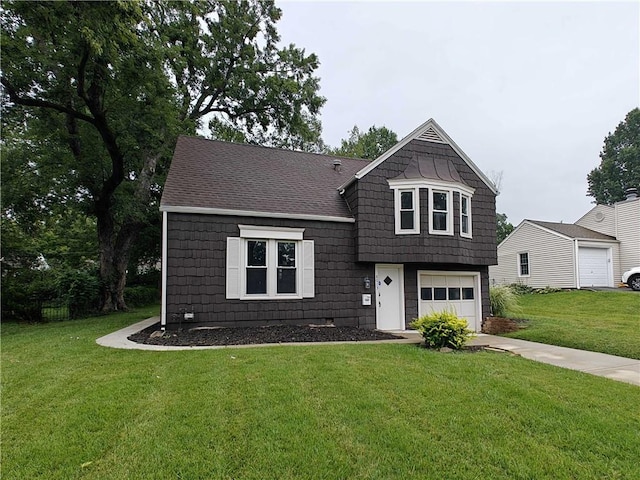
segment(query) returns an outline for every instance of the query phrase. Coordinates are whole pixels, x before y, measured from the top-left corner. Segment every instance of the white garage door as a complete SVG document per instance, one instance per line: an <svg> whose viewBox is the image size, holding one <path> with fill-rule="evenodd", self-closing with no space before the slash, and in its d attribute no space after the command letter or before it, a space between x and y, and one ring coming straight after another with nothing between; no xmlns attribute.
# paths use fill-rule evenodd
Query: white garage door
<svg viewBox="0 0 640 480"><path fill-rule="evenodd" d="M609 250L604 248L579 247L579 274L581 287L600 286L613 286L612 275L610 272Z"/></svg>
<svg viewBox="0 0 640 480"><path fill-rule="evenodd" d="M479 287L479 273L462 274L443 272L419 272L419 315L446 310L453 310L460 317L466 319L470 329L479 331L481 323L481 297Z"/></svg>

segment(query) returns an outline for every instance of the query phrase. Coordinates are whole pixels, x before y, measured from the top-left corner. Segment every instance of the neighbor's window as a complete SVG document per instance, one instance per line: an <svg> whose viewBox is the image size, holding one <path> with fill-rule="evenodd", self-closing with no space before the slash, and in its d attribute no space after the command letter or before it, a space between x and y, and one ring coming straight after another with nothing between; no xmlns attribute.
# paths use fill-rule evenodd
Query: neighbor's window
<svg viewBox="0 0 640 480"><path fill-rule="evenodd" d="M433 190L431 191L430 214L431 220L429 229L430 233L450 235L453 234L451 226L450 204L451 192L447 191Z"/></svg>
<svg viewBox="0 0 640 480"><path fill-rule="evenodd" d="M461 236L467 237L471 237L471 204L470 197L461 193L460 198L460 232Z"/></svg>
<svg viewBox="0 0 640 480"><path fill-rule="evenodd" d="M395 191L395 200L396 234L412 234L419 233L419 222L418 189L404 189Z"/></svg>
<svg viewBox="0 0 640 480"><path fill-rule="evenodd" d="M529 261L529 257L528 252L523 252L518 254L518 268L519 276L529 276L530 274Z"/></svg>

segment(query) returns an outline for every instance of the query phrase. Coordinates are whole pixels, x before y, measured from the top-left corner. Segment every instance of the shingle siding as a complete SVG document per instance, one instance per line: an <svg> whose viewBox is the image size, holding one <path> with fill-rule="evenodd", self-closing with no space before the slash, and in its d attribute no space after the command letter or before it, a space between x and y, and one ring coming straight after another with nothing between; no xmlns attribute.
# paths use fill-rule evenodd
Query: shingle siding
<svg viewBox="0 0 640 480"><path fill-rule="evenodd" d="M363 279L367 276L374 278L374 264L356 264L355 255L354 224L305 221L249 218L245 217L168 213L167 288L167 321L170 327L176 327L185 311L193 311L195 315L193 325L244 326L280 323L300 324L321 323L331 320L337 325L349 325L375 329L375 305L362 306L362 294L374 292L364 288ZM315 240L315 297L295 300L228 300L225 295L226 281L226 237L239 237L238 224L254 224L266 226L305 228L304 236L305 240Z"/></svg>
<svg viewBox="0 0 640 480"><path fill-rule="evenodd" d="M495 195L449 145L413 140L357 182L356 207L358 260L366 262L409 263L415 262L430 263L445 263L471 265L488 265L497 263L496 248ZM395 178L404 171L414 154L444 157L451 160L465 182L475 190L471 203L473 239L460 237L459 194L454 194L453 202L454 235L429 235L428 213L429 191L420 188L420 235L395 235L394 194L388 183L388 179ZM348 189L345 195L353 193Z"/></svg>

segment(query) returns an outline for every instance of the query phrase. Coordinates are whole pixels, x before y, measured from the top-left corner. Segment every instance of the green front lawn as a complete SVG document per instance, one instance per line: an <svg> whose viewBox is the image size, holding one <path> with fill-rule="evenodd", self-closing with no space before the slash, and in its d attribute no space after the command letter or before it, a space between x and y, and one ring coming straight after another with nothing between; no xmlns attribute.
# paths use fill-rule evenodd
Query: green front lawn
<svg viewBox="0 0 640 480"><path fill-rule="evenodd" d="M525 324L525 328L505 336L562 346L600 352L632 358L640 359L640 294L629 291L566 291L548 294L529 294L519 297L522 310L511 315L528 320Z"/></svg>
<svg viewBox="0 0 640 480"><path fill-rule="evenodd" d="M437 353L409 345L344 345L297 347L283 346L171 352L128 351L103 348L94 343L96 338L157 311L149 310L133 314L40 325L2 325L2 476L6 479L147 479L170 478L199 479L377 479L435 478L440 479L630 479L640 478L640 414L640 388L499 353Z"/></svg>

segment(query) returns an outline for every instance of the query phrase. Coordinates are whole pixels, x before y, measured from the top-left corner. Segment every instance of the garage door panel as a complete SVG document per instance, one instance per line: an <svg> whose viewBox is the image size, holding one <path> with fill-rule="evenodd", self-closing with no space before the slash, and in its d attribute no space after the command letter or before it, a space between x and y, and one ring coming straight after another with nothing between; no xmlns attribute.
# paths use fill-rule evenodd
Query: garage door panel
<svg viewBox="0 0 640 480"><path fill-rule="evenodd" d="M584 287L593 286L613 286L610 271L609 249L603 248L580 247L578 252L579 254L579 268L580 286Z"/></svg>
<svg viewBox="0 0 640 480"><path fill-rule="evenodd" d="M476 283L477 275L461 275L453 273L451 275L433 274L420 274L420 314L428 314L445 310L454 312L460 317L466 319L470 328L476 331L479 327L479 307L478 303L479 294Z"/></svg>

